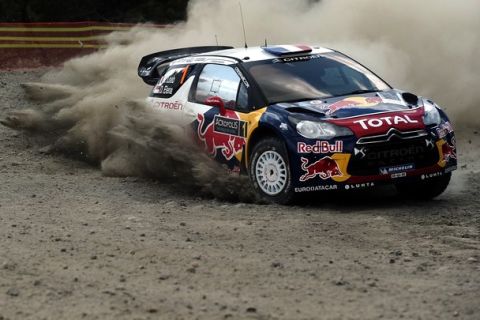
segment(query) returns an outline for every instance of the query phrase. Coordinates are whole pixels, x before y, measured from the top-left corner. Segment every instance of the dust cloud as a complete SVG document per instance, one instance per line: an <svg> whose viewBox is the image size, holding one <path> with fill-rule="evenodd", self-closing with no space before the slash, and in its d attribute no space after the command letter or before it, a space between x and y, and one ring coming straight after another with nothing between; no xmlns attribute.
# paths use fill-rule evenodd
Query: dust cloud
<svg viewBox="0 0 480 320"><path fill-rule="evenodd" d="M237 185L223 183L228 177L218 176L218 168L189 142L178 139L175 126L161 116L152 112L143 101L151 89L138 78L136 71L140 57L153 52L180 47L215 44L240 46L244 43L238 0L191 0L188 9L188 20L164 29L146 28L140 25L127 32L118 32L107 35L108 49L66 62L61 69L51 71L44 75L39 83L24 84L26 95L39 106L34 110L19 110L7 116L1 123L15 128L50 134L51 140L50 149L80 155L87 160L99 163L105 175L145 175L180 181L218 197L228 197L239 193ZM341 0L268 0L264 1L242 0L248 45L252 46L261 45L267 40L269 44L296 43L310 43L335 48L362 62L394 86L431 98L444 107L457 125L479 126L480 78L480 3L476 0L451 1L425 0L421 1ZM239 179L241 187L248 190L246 181ZM254 196L246 192L244 198Z"/></svg>

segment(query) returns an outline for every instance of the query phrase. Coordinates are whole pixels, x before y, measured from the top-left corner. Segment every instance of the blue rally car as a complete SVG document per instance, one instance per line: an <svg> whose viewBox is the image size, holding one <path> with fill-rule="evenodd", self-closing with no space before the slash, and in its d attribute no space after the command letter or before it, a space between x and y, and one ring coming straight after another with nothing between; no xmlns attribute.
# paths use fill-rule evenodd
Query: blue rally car
<svg viewBox="0 0 480 320"><path fill-rule="evenodd" d="M289 203L298 193L369 188L386 183L394 184L400 193L406 196L424 199L436 197L445 190L457 165L455 139L453 129L445 113L432 101L391 87L368 69L340 52L316 46L296 45L284 45L249 48L215 47L192 47L159 52L146 56L141 60L138 70L139 77L154 87L148 100L151 108L163 113L186 128L210 156L232 172L248 173L253 186L265 199L279 203Z"/></svg>

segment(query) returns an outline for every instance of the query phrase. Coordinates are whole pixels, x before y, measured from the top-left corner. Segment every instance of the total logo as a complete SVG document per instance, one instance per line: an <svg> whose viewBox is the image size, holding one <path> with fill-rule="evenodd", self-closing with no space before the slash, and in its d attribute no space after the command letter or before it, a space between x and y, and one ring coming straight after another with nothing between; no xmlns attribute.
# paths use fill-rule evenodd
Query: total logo
<svg viewBox="0 0 480 320"><path fill-rule="evenodd" d="M402 135L402 132L407 132L413 130L425 129L425 125L422 120L424 113L423 108L418 108L414 109L401 111L394 111L382 113L368 114L357 117L345 118L334 118L327 120L336 125L349 127L358 138L362 137L387 134L393 127L398 133L398 135Z"/></svg>
<svg viewBox="0 0 480 320"><path fill-rule="evenodd" d="M335 153L339 153L343 152L343 141L339 140L332 144L331 144L327 141L317 141L314 145L310 145L303 142L301 142L297 143L297 152L300 153L306 154L311 153L316 154Z"/></svg>
<svg viewBox="0 0 480 320"><path fill-rule="evenodd" d="M419 121L411 118L407 115L397 115L395 116L388 116L369 119L361 119L353 122L353 123L359 123L363 130L367 130L371 128L378 128L387 125L411 124L416 124L420 122Z"/></svg>

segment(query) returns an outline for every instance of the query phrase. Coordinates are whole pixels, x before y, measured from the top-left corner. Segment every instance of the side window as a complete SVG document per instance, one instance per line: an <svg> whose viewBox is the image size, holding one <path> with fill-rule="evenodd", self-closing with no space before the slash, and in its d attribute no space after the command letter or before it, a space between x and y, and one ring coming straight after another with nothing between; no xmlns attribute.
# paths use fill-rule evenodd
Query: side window
<svg viewBox="0 0 480 320"><path fill-rule="evenodd" d="M238 111L242 111L246 112L249 111L249 101L248 90L245 84L241 83L240 86L237 99L237 105L236 109L240 110Z"/></svg>
<svg viewBox="0 0 480 320"><path fill-rule="evenodd" d="M234 69L229 66L212 64L208 64L203 69L199 77L194 98L196 102L204 104L205 100L211 97L216 96L220 97L223 101L226 108L233 109L242 109L248 107L248 94L245 87L244 93L239 92L240 82L240 78L234 70ZM239 102L237 105L237 94L239 94Z"/></svg>
<svg viewBox="0 0 480 320"><path fill-rule="evenodd" d="M188 77L190 69L190 66L176 66L168 69L163 75L153 89L152 96L163 98L169 98L175 94Z"/></svg>

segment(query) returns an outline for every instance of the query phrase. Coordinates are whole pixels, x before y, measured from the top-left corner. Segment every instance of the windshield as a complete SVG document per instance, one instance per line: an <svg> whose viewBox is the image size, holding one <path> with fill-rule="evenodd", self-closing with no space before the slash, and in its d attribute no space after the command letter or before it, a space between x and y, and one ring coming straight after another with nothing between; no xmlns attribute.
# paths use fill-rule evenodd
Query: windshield
<svg viewBox="0 0 480 320"><path fill-rule="evenodd" d="M252 62L245 65L262 90L269 103L288 102L313 99L319 99L358 93L386 90L390 88L386 83L364 67L344 55L337 53L329 53L327 54L280 58L271 60Z"/></svg>

